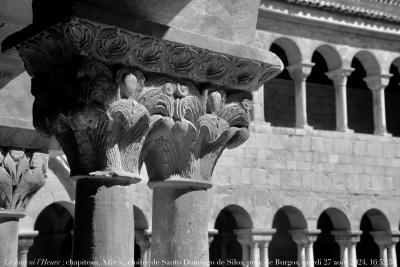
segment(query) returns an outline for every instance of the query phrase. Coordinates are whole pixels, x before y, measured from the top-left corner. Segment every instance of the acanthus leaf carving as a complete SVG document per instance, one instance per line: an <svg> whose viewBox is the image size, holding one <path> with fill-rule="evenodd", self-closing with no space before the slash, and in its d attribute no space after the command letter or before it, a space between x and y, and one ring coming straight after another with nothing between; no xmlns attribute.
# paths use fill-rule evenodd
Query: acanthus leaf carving
<svg viewBox="0 0 400 267"><path fill-rule="evenodd" d="M175 80L170 78L153 76L146 80L143 91L138 101L148 108L151 118L149 132L144 144L141 156L141 161L146 163L151 185L163 181L180 181L200 183L207 188L210 184L213 170L218 159L226 147L235 147L247 140L250 121L251 94L234 91L227 92L215 89L203 90L201 95L196 84L182 80Z"/></svg>
<svg viewBox="0 0 400 267"><path fill-rule="evenodd" d="M36 192L44 185L46 176L48 155L44 153L36 151L28 151L21 149L17 149L4 147L0 147L0 209L17 210L24 210L29 201Z"/></svg>
<svg viewBox="0 0 400 267"><path fill-rule="evenodd" d="M69 77L68 82L62 83L63 88L57 88L57 75L46 82L38 82L37 85L46 83L47 91L43 90L36 97L34 105L34 125L44 132L55 136L66 154L70 167L72 176L91 175L110 177L125 177L133 181L139 177L138 163L142 145L149 126L150 117L146 108L136 101L143 84L144 76L138 70L130 70L124 67L119 67L115 70L103 63L82 58L80 64L68 74L68 70L64 69L64 75ZM48 91L61 91L67 98L61 99ZM59 106L64 101L70 103L69 107ZM53 102L53 105L43 106L42 102L46 103ZM39 80L45 78L39 76ZM33 83L33 87L37 84Z"/></svg>

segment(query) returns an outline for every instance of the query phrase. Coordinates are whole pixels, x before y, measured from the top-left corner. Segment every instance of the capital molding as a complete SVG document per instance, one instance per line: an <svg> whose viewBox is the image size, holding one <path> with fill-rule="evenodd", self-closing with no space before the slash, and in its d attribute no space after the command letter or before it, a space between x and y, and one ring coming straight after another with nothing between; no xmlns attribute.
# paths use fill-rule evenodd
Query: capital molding
<svg viewBox="0 0 400 267"><path fill-rule="evenodd" d="M266 81L279 74L283 64L278 60L273 64L253 59L248 59L193 46L162 39L112 26L75 17L67 22L57 24L34 36L16 46L29 74L34 76L39 73L50 71L57 65L63 62L66 64L76 56L85 56L111 64L120 64L131 67L137 67L144 71L166 74L176 77L227 88L245 90L255 90Z"/></svg>
<svg viewBox="0 0 400 267"><path fill-rule="evenodd" d="M346 85L347 81L347 77L351 75L351 74L354 70L354 68L337 68L339 69L332 70L324 74L335 83L333 84L340 85Z"/></svg>
<svg viewBox="0 0 400 267"><path fill-rule="evenodd" d="M321 232L321 231L316 229L314 230L301 229L299 230L295 229L297 230L289 230L289 232L292 236L292 237L296 244L301 245L307 245L312 244L317 240L318 236Z"/></svg>
<svg viewBox="0 0 400 267"><path fill-rule="evenodd" d="M30 200L37 191L44 185L47 171L48 154L36 151L4 147L0 147L0 208L6 210L11 210L24 211Z"/></svg>
<svg viewBox="0 0 400 267"><path fill-rule="evenodd" d="M286 69L288 70L289 74L293 80L297 82L304 81L305 81L310 74L315 63L309 62L311 63L306 63L300 63L293 65L287 66Z"/></svg>
<svg viewBox="0 0 400 267"><path fill-rule="evenodd" d="M365 77L364 80L367 84L368 88L374 92L375 91L377 91L382 90L386 88L390 81L390 78L394 75L390 74L382 74L380 75L374 75Z"/></svg>

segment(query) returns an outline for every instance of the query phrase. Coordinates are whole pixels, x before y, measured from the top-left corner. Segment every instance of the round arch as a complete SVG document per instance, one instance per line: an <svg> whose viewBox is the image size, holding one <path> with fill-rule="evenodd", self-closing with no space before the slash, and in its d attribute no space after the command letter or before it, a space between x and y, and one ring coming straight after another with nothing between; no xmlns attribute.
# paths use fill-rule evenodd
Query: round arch
<svg viewBox="0 0 400 267"><path fill-rule="evenodd" d="M366 75L369 76L377 75L381 74L381 67L375 55L374 55L369 51L364 50L357 52L354 56L354 58L356 58L360 61L366 72Z"/></svg>
<svg viewBox="0 0 400 267"><path fill-rule="evenodd" d="M284 213L286 215L290 225L291 229L306 229L307 227L307 222L302 212L297 208L293 206L285 206L283 207L282 207L275 213L274 218L280 213Z"/></svg>
<svg viewBox="0 0 400 267"><path fill-rule="evenodd" d="M244 208L238 205L234 204L230 205L229 205L222 209L220 213L219 214L224 211L227 211L232 214L233 217L236 223L237 229L250 229L253 227L253 223L249 214Z"/></svg>
<svg viewBox="0 0 400 267"><path fill-rule="evenodd" d="M397 67L397 69L398 67L400 72L400 56L396 58L392 61L391 65L393 65Z"/></svg>
<svg viewBox="0 0 400 267"><path fill-rule="evenodd" d="M344 212L339 209L331 207L323 211L327 214L331 221L335 230L350 230L351 228L351 224L348 218Z"/></svg>
<svg viewBox="0 0 400 267"><path fill-rule="evenodd" d="M342 67L343 63L342 64L342 59L340 55L336 49L330 45L324 44L325 45L321 45L314 50L318 52L323 56L327 64L328 68L329 71L337 69Z"/></svg>
<svg viewBox="0 0 400 267"><path fill-rule="evenodd" d="M145 230L149 228L148 220L147 220L145 215L143 211L139 208L137 206L133 206L134 212L134 217L135 229L140 230Z"/></svg>
<svg viewBox="0 0 400 267"><path fill-rule="evenodd" d="M289 66L290 65L294 65L299 63L302 62L302 55L298 45L296 42L288 38L284 37L280 37L272 42L272 44L275 44L279 46L285 51Z"/></svg>
<svg viewBox="0 0 400 267"><path fill-rule="evenodd" d="M373 229L373 230L377 231L390 230L390 223L386 215L381 211L377 209L370 209L363 214L362 218L366 216L369 220Z"/></svg>

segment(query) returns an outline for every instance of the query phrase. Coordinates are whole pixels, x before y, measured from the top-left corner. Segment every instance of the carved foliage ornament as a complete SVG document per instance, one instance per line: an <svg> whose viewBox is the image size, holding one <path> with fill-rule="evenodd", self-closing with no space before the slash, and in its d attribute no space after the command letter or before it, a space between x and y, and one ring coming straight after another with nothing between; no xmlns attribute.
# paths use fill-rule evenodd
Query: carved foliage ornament
<svg viewBox="0 0 400 267"><path fill-rule="evenodd" d="M114 176L125 177L132 179L138 178L138 161L145 134L148 129L150 116L146 108L135 100L143 85L143 76L140 72L128 73L125 68L120 68L114 72L105 64L95 61L83 60L83 63L69 73L67 67L60 71L41 76L35 76L32 80L32 93L36 96L33 108L34 124L37 129L45 134L54 135L62 147L68 159L72 175L96 175L110 177Z"/></svg>
<svg viewBox="0 0 400 267"><path fill-rule="evenodd" d="M49 71L60 64L70 62L75 56L85 56L112 64L122 64L126 66L137 67L144 71L160 73L204 83L208 83L233 89L250 90L256 89L267 80L276 75L280 72L280 63L275 61L276 65L268 64L260 61L250 60L214 52L208 50L164 40L141 34L131 32L118 28L95 23L82 19L74 18L70 22L58 24L18 45L17 47L28 72L32 75Z"/></svg>
<svg viewBox="0 0 400 267"><path fill-rule="evenodd" d="M48 155L40 152L27 151L3 147L0 147L0 209L6 209L23 210L26 206L33 195L44 185L45 181Z"/></svg>
<svg viewBox="0 0 400 267"><path fill-rule="evenodd" d="M151 182L163 181L168 180L172 181L186 179L193 181L206 183L210 182L211 177L215 164L225 148L233 148L245 142L249 135L248 129L250 122L249 111L252 107L250 93L240 92L228 92L220 91L213 87L209 88L204 87L201 94L194 84L188 81L177 81L164 77L151 77L146 82L142 93L138 101L147 107L151 116L150 129L141 154L141 160L146 163L148 174Z"/></svg>
<svg viewBox="0 0 400 267"><path fill-rule="evenodd" d="M202 85L185 80L179 80L157 74L143 73L137 69L105 64L97 61L83 59L76 71L68 72L69 66L45 75L36 75L32 81L32 91L35 97L33 113L35 127L43 133L55 135L67 156L71 170L71 175L95 175L137 177L140 165L145 161L150 180L154 182L169 179L184 179L209 182L215 164L225 147L232 148L238 146L248 138L248 129L250 122L249 110L252 106L250 93L235 90L221 91L217 87Z"/></svg>

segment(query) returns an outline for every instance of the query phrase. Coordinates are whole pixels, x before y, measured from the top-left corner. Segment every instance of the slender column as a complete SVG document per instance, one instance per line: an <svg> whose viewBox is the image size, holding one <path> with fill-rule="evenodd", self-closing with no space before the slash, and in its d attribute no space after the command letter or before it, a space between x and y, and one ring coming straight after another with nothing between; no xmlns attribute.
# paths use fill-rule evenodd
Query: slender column
<svg viewBox="0 0 400 267"><path fill-rule="evenodd" d="M347 98L347 77L355 70L351 68L349 69L340 68L326 73L326 74L333 82L335 89L336 111L336 130L344 132L349 131L348 126Z"/></svg>
<svg viewBox="0 0 400 267"><path fill-rule="evenodd" d="M252 232L252 236L253 242L258 242L259 252L260 261L258 266L263 267L268 267L269 265L269 258L268 251L269 243L271 242L273 235L276 231L275 229L253 229Z"/></svg>
<svg viewBox="0 0 400 267"><path fill-rule="evenodd" d="M339 244L340 248L340 262L341 262L340 266L343 267L349 267L349 249L347 237L337 236L335 236L335 241Z"/></svg>
<svg viewBox="0 0 400 267"><path fill-rule="evenodd" d="M252 241L250 244L250 262L251 262L250 266L255 267L260 267L260 245L258 241Z"/></svg>
<svg viewBox="0 0 400 267"><path fill-rule="evenodd" d="M296 114L296 128L307 128L309 127L307 119L306 86L306 80L311 72L312 68L315 64L313 63L299 63L299 64L288 66L287 69L290 75L294 82L295 86L295 92Z"/></svg>
<svg viewBox="0 0 400 267"><path fill-rule="evenodd" d="M374 133L377 135L387 135L386 121L385 100L384 88L385 89L389 82L391 75L377 75L375 76L369 76L364 78L369 88L372 92L373 102L374 124L374 129L375 127Z"/></svg>
<svg viewBox="0 0 400 267"><path fill-rule="evenodd" d="M335 237L335 241L339 244L341 252L341 266L346 267L357 267L356 245L360 240L361 231L332 231L332 233Z"/></svg>
<svg viewBox="0 0 400 267"><path fill-rule="evenodd" d="M28 265L28 261L27 257L29 249L30 249L34 242L34 238L38 235L38 231L32 230L33 231L25 232L20 232L18 235L18 267L27 267Z"/></svg>
<svg viewBox="0 0 400 267"><path fill-rule="evenodd" d="M297 245L298 251L298 261L300 264L300 266L310 267L314 267L314 260L313 245L317 238L320 231L318 230L291 230L290 233L291 234L293 239Z"/></svg>
<svg viewBox="0 0 400 267"><path fill-rule="evenodd" d="M379 258L382 267L395 266L397 266L396 250L395 246L399 240L399 234L397 233L392 234L391 232L387 231L372 231L374 232L370 232L370 233L373 237L379 248L380 254L380 260Z"/></svg>
<svg viewBox="0 0 400 267"><path fill-rule="evenodd" d="M140 248L141 255L140 256L140 266L143 267L149 267L150 265L150 261L151 245L150 241L151 237L151 234L149 230L136 230L135 233L135 238L137 243Z"/></svg>
<svg viewBox="0 0 400 267"><path fill-rule="evenodd" d="M400 240L400 236L399 233L395 233L394 235L392 232L392 235L388 242L388 251L389 267L396 267L398 266L397 259L396 245L399 241Z"/></svg>
<svg viewBox="0 0 400 267"><path fill-rule="evenodd" d="M253 92L253 116L254 122L259 123L265 123L264 106L264 85L261 85L258 90Z"/></svg>
<svg viewBox="0 0 400 267"><path fill-rule="evenodd" d="M235 234L237 235L237 239L240 244L241 244L242 248L242 259L243 267L247 267L250 266L249 262L251 259L250 249L251 241L251 230L249 229L245 229L241 230L235 230ZM255 253L256 253L253 248L252 252Z"/></svg>

